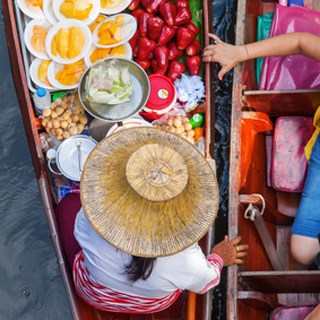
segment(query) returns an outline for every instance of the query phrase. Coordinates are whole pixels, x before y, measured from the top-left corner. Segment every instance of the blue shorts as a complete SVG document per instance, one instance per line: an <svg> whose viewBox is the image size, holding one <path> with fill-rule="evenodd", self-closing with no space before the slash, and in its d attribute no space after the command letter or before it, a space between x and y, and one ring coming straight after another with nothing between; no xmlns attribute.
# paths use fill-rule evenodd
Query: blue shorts
<svg viewBox="0 0 320 320"><path fill-rule="evenodd" d="M292 233L298 235L314 238L318 238L320 234L320 138L319 136L313 148L312 154L308 166L307 175L300 203L294 223L292 229Z"/></svg>

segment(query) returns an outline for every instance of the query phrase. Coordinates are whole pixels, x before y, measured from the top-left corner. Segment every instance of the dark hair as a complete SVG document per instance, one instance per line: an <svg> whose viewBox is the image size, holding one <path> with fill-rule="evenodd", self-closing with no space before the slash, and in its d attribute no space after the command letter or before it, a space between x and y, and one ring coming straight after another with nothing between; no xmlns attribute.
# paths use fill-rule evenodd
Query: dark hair
<svg viewBox="0 0 320 320"><path fill-rule="evenodd" d="M126 267L126 272L130 281L134 282L141 279L144 280L148 279L152 272L154 264L156 258L146 258L142 257L132 256L132 260L130 264Z"/></svg>

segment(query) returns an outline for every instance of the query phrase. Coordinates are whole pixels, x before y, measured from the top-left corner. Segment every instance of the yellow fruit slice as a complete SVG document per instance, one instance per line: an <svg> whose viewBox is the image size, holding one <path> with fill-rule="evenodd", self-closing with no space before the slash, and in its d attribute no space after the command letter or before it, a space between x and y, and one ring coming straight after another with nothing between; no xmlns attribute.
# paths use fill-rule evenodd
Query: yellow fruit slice
<svg viewBox="0 0 320 320"><path fill-rule="evenodd" d="M102 60L110 55L111 49L105 48L97 48L91 53L90 58L91 62L94 63L98 61Z"/></svg>
<svg viewBox="0 0 320 320"><path fill-rule="evenodd" d="M89 29L90 29L92 33L98 25L105 19L107 18L103 15L99 15L93 23L89 25Z"/></svg>
<svg viewBox="0 0 320 320"><path fill-rule="evenodd" d="M50 86L50 84L47 77L48 69L49 66L51 61L47 60L40 62L40 64L38 70L38 76L39 80L49 86Z"/></svg>
<svg viewBox="0 0 320 320"><path fill-rule="evenodd" d="M66 59L67 57L68 59L69 45L69 40L70 28L61 28L57 34L56 37L57 37L56 41L57 41L58 52L61 57Z"/></svg>
<svg viewBox="0 0 320 320"><path fill-rule="evenodd" d="M61 4L60 8L60 12L67 18L73 19L84 20L88 18L92 9L93 9L93 4L88 0L66 0Z"/></svg>
<svg viewBox="0 0 320 320"><path fill-rule="evenodd" d="M41 0L26 0L26 4L33 7L38 7L42 8L43 1Z"/></svg>
<svg viewBox="0 0 320 320"><path fill-rule="evenodd" d="M85 41L85 37L82 31L79 27L72 27L70 28L69 41L69 45L68 58L72 59L80 54L83 48Z"/></svg>
<svg viewBox="0 0 320 320"><path fill-rule="evenodd" d="M66 85L74 85L78 83L79 82L82 75L85 70L85 64L83 60L83 59L75 63L67 65L65 65L57 72L55 76L56 78L61 84Z"/></svg>
<svg viewBox="0 0 320 320"><path fill-rule="evenodd" d="M121 46L116 47L111 50L111 55L113 56L117 55L115 56L125 56L126 52L126 50L125 46L121 45Z"/></svg>
<svg viewBox="0 0 320 320"><path fill-rule="evenodd" d="M37 51L42 53L45 52L45 39L48 31L45 27L41 26L34 26L32 31L31 44L33 48Z"/></svg>

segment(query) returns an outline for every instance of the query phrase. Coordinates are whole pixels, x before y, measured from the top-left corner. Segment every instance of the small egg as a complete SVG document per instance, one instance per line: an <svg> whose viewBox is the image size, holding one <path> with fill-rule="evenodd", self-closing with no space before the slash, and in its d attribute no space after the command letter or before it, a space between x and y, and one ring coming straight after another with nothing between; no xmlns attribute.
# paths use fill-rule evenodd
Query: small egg
<svg viewBox="0 0 320 320"><path fill-rule="evenodd" d="M167 123L169 126L173 126L173 119L171 118L170 117Z"/></svg>
<svg viewBox="0 0 320 320"><path fill-rule="evenodd" d="M64 120L69 120L67 119L71 118L71 113L68 109L67 112L66 110L62 117Z"/></svg>
<svg viewBox="0 0 320 320"><path fill-rule="evenodd" d="M54 120L52 121L53 127L54 128L56 129L60 127L60 122L58 120Z"/></svg>
<svg viewBox="0 0 320 320"><path fill-rule="evenodd" d="M78 124L77 127L78 133L81 133L84 129L84 125L82 124Z"/></svg>
<svg viewBox="0 0 320 320"><path fill-rule="evenodd" d="M53 124L52 121L48 121L47 126L45 126L49 129L53 128Z"/></svg>
<svg viewBox="0 0 320 320"><path fill-rule="evenodd" d="M49 117L51 114L51 109L50 108L46 108L45 110L44 108L42 115L45 117Z"/></svg>
<svg viewBox="0 0 320 320"><path fill-rule="evenodd" d="M66 129L68 126L68 122L65 120L61 121L60 124L61 128Z"/></svg>
<svg viewBox="0 0 320 320"><path fill-rule="evenodd" d="M176 127L176 132L177 134L181 134L184 133L184 128L182 127L178 127L177 129Z"/></svg>
<svg viewBox="0 0 320 320"><path fill-rule="evenodd" d="M80 123L85 125L87 122L87 117L85 115L81 115L80 118Z"/></svg>
<svg viewBox="0 0 320 320"><path fill-rule="evenodd" d="M70 133L67 131L66 130L63 134L63 138L67 139L68 138L70 137Z"/></svg>
<svg viewBox="0 0 320 320"><path fill-rule="evenodd" d="M57 113L54 111L51 112L51 117L54 119L58 117Z"/></svg>
<svg viewBox="0 0 320 320"><path fill-rule="evenodd" d="M48 120L44 118L41 123L43 127L46 127L48 122Z"/></svg>
<svg viewBox="0 0 320 320"><path fill-rule="evenodd" d="M63 130L60 128L59 128L55 130L56 136L60 136L61 135L62 137L63 133Z"/></svg>
<svg viewBox="0 0 320 320"><path fill-rule="evenodd" d="M71 127L69 130L70 135L76 135L78 132L77 127Z"/></svg>
<svg viewBox="0 0 320 320"><path fill-rule="evenodd" d="M61 107L57 107L55 111L59 117L61 115L64 113L64 109Z"/></svg>
<svg viewBox="0 0 320 320"><path fill-rule="evenodd" d="M72 114L72 118L71 116L73 122L76 123L80 120L79 116L75 114L73 116Z"/></svg>

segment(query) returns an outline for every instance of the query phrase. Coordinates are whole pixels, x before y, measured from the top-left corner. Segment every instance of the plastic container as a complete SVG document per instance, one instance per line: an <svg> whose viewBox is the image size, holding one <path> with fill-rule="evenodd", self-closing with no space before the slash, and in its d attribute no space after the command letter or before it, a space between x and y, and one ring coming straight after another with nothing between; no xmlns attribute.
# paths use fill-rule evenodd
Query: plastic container
<svg viewBox="0 0 320 320"><path fill-rule="evenodd" d="M149 77L151 89L150 96L145 106L141 115L148 120L151 121L159 119L162 115L167 113L172 110L176 102L177 98L177 93L174 85L172 81L168 77L158 74L154 74Z"/></svg>
<svg viewBox="0 0 320 320"><path fill-rule="evenodd" d="M34 104L37 114L41 115L44 109L49 108L50 108L51 104L51 97L49 91L44 88L40 87L39 87L33 95L33 98Z"/></svg>

